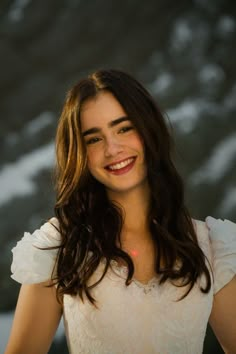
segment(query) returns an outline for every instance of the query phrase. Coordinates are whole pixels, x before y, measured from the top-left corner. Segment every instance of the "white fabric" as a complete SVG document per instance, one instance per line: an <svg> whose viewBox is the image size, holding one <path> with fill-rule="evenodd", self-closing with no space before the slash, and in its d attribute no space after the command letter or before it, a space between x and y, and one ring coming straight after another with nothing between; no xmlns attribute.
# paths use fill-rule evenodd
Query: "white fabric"
<svg viewBox="0 0 236 354"><path fill-rule="evenodd" d="M209 234L210 238L213 257L214 283L214 293L216 293L228 283L232 279L236 272L236 224L228 220L216 219L210 216L206 217L206 224L209 229Z"/></svg>
<svg viewBox="0 0 236 354"><path fill-rule="evenodd" d="M35 230L33 234L25 232L23 237L12 250L13 255L13 259L11 267L12 278L22 284L29 284L47 281L51 277L54 267L58 250L59 249L44 250L39 248L46 248L60 245L60 235L57 229L58 225L58 221L56 218L52 218L49 222L45 223L39 230Z"/></svg>
<svg viewBox="0 0 236 354"><path fill-rule="evenodd" d="M127 271L126 267L119 267L115 261L100 284L95 287L92 293L97 301L97 309L85 298L83 303L78 297L64 295L64 320L66 335L70 353L75 354L157 354L201 354L207 325L213 302L213 291L219 291L227 282L231 280L236 271L236 225L228 220L223 221L208 217L205 222L194 220L200 246L212 265L215 279L214 286L208 294L204 294L199 290L199 285L204 284L205 278L200 279L186 298L176 302L187 289L175 286L168 282L160 286L157 278L152 279L148 284L144 285L134 279L127 288L124 281ZM49 246L58 245L60 238L58 231L51 225L47 223L40 230L36 230L31 237L28 233L13 250L13 278L20 282L30 282L35 283L50 278L55 260L56 254L55 250L44 251L39 250L32 245ZM98 279L105 265L102 261L90 282ZM43 256L46 251L47 256Z"/></svg>

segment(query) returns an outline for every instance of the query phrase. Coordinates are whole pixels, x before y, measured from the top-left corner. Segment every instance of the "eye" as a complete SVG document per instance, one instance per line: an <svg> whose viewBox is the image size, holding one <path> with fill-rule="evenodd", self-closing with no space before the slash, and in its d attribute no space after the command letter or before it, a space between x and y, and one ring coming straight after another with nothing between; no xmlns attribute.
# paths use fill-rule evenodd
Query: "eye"
<svg viewBox="0 0 236 354"><path fill-rule="evenodd" d="M129 131L135 128L132 126L124 126L126 127L122 127L119 131L119 133L124 133Z"/></svg>
<svg viewBox="0 0 236 354"><path fill-rule="evenodd" d="M94 137L89 139L85 142L86 144L87 145L91 145L96 143L100 141L101 139L97 137Z"/></svg>

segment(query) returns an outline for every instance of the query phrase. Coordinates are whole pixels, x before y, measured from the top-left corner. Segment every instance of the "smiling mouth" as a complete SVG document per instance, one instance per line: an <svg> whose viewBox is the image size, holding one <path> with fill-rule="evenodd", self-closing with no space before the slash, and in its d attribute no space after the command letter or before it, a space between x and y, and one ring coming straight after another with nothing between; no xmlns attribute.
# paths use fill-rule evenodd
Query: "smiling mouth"
<svg viewBox="0 0 236 354"><path fill-rule="evenodd" d="M105 168L109 170L114 171L120 170L133 163L135 159L135 157L130 157L132 158L129 158L121 162L114 164L106 166Z"/></svg>

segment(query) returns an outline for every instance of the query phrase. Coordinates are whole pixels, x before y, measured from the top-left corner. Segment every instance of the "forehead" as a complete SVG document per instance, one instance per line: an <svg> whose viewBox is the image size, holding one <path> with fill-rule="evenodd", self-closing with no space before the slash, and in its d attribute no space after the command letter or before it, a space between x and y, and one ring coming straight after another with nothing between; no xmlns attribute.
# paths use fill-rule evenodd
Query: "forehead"
<svg viewBox="0 0 236 354"><path fill-rule="evenodd" d="M127 115L118 100L109 92L101 92L94 98L90 99L84 103L81 109L80 114L80 118L82 130L90 128L94 126L100 126L107 125L111 121L121 117Z"/></svg>

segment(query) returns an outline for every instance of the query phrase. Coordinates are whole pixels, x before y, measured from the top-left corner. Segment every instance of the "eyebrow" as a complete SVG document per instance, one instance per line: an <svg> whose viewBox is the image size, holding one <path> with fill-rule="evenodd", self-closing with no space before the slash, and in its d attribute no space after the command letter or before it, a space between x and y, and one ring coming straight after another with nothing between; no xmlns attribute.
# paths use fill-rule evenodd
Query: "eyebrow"
<svg viewBox="0 0 236 354"><path fill-rule="evenodd" d="M110 127L110 128L115 126L121 123L122 122L130 120L127 116L123 116L125 117L121 117L111 121L108 123L108 127ZM92 127L94 128L91 128L83 132L82 133L82 134L84 137L91 134L97 133L101 131L101 128L97 127Z"/></svg>

